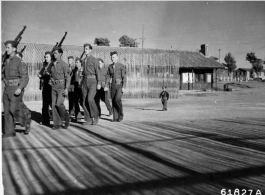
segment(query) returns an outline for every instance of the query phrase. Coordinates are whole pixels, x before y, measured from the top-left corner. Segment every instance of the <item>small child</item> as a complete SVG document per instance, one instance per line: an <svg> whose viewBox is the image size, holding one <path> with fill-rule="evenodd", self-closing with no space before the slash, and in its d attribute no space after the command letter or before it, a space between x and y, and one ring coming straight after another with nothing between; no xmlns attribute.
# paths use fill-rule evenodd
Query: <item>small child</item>
<svg viewBox="0 0 265 195"><path fill-rule="evenodd" d="M168 87L164 86L162 88L163 91L160 93L159 98L161 98L161 101L163 105L163 107L162 111L166 111L167 109L167 102L169 98L169 94L166 90L166 88Z"/></svg>

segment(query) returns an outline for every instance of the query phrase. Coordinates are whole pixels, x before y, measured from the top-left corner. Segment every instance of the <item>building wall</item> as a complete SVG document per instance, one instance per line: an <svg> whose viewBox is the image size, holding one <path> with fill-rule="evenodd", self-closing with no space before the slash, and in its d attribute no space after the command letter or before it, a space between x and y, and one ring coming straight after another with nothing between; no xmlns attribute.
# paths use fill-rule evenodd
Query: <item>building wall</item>
<svg viewBox="0 0 265 195"><path fill-rule="evenodd" d="M180 90L195 90L210 89L214 86L215 80L215 72L213 68L198 69L184 68L180 68L179 73L180 71Z"/></svg>
<svg viewBox="0 0 265 195"><path fill-rule="evenodd" d="M105 62L106 65L111 64L110 51L117 51L119 55L119 61L126 66L127 74L127 82L123 97L126 98L157 98L163 85L167 85L171 98L177 98L179 89L179 54L173 51L168 50L148 49L143 50L139 48L101 47L94 46L92 55L97 58L102 58ZM54 45L38 44L23 44L23 43L18 46L19 51L26 45L26 48L23 54L23 60L28 66L28 73L30 78L29 83L25 91L24 100L27 101L35 101L42 100L42 95L39 89L39 78L36 76L42 67L44 54L47 51L51 51ZM63 55L63 60L67 62L67 57L71 55L77 57L81 57L83 46L63 45L62 48L64 52ZM2 52L4 49L4 45L2 42Z"/></svg>

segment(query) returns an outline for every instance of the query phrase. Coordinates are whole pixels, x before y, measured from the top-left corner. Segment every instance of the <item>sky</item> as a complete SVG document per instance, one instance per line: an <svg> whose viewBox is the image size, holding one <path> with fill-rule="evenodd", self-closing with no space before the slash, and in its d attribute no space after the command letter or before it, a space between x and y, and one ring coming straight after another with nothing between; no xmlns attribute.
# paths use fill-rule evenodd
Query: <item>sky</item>
<svg viewBox="0 0 265 195"><path fill-rule="evenodd" d="M120 45L118 40L122 35L126 35L137 40L142 48L142 36L145 37L143 47L147 48L172 49L185 50L199 50L201 44L208 44L211 56L219 57L219 48L220 50L220 63L224 62L224 58L227 53L231 52L237 62L237 67L246 68L251 68L251 64L245 60L247 53L254 52L258 58L265 60L265 1L256 2L238 1L233 2L223 1L135 1L128 2L122 1L74 1L1 1L1 17L2 41L14 39L26 24L27 28L23 35L22 43L54 44L60 41L65 32L68 32L64 45L82 45L86 43L94 44L94 39L97 37L109 38L111 46L116 47Z"/></svg>

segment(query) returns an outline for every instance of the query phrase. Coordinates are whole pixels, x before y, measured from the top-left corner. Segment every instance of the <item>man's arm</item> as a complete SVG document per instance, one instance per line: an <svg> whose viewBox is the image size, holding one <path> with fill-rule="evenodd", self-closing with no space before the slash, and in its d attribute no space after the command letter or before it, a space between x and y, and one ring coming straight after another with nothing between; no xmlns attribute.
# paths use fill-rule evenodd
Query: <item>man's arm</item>
<svg viewBox="0 0 265 195"><path fill-rule="evenodd" d="M100 82L100 74L98 69L99 65L99 63L97 59L95 57L93 61L95 62L93 62L94 64L95 75L96 77L97 83L99 86Z"/></svg>
<svg viewBox="0 0 265 195"><path fill-rule="evenodd" d="M29 81L28 70L27 66L26 64L21 62L22 61L19 61L18 66L18 70L20 79L20 83L18 88L21 90L25 88L27 85Z"/></svg>
<svg viewBox="0 0 265 195"><path fill-rule="evenodd" d="M68 71L68 65L65 63L63 63L64 76L65 84L65 89L68 89L70 85L70 75Z"/></svg>
<svg viewBox="0 0 265 195"><path fill-rule="evenodd" d="M126 66L122 64L121 76L122 78L122 88L125 88L126 87L127 77Z"/></svg>

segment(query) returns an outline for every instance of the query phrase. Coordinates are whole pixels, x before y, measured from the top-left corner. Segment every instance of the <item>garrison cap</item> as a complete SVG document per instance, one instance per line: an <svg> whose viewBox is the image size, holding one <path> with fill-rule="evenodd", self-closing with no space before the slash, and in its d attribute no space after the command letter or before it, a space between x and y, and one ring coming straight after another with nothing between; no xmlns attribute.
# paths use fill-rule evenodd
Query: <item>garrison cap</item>
<svg viewBox="0 0 265 195"><path fill-rule="evenodd" d="M7 44L10 44L14 47L18 46L17 45L17 43L15 41L9 40L4 43L6 47Z"/></svg>
<svg viewBox="0 0 265 195"><path fill-rule="evenodd" d="M79 61L82 60L78 57L76 57L75 61Z"/></svg>
<svg viewBox="0 0 265 195"><path fill-rule="evenodd" d="M48 51L47 52L46 50L45 55L49 54L52 55L52 52Z"/></svg>
<svg viewBox="0 0 265 195"><path fill-rule="evenodd" d="M72 56L68 56L68 59L74 59L74 57Z"/></svg>

